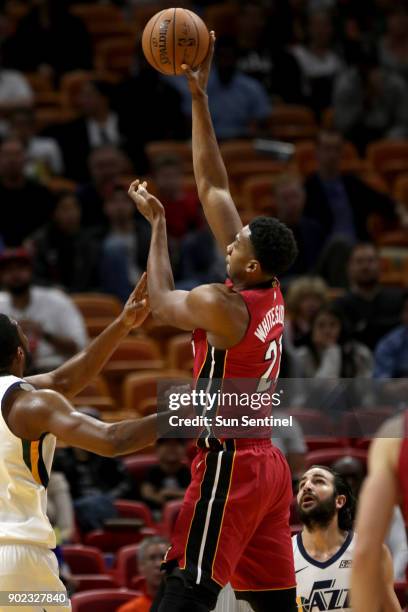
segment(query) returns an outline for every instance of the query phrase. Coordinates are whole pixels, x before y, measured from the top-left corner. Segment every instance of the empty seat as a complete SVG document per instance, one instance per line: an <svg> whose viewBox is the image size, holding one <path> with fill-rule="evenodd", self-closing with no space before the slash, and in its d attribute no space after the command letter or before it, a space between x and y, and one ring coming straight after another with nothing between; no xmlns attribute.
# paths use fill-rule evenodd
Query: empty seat
<svg viewBox="0 0 408 612"><path fill-rule="evenodd" d="M162 531L166 536L170 538L172 534L175 524L183 502L182 500L174 500L166 503L163 509L162 520Z"/></svg>
<svg viewBox="0 0 408 612"><path fill-rule="evenodd" d="M294 141L314 138L318 130L315 117L312 111L308 107L295 105L276 105L269 118L269 127L271 135L276 138L281 140Z"/></svg>
<svg viewBox="0 0 408 612"><path fill-rule="evenodd" d="M133 578L138 575L139 571L138 564L138 554L139 544L133 544L119 549L116 558L116 562L115 571L117 580L122 587L130 588Z"/></svg>
<svg viewBox="0 0 408 612"><path fill-rule="evenodd" d="M290 410L290 414L297 419L305 436L326 436L333 433L333 426L330 419L320 412L306 409L294 409Z"/></svg>
<svg viewBox="0 0 408 612"><path fill-rule="evenodd" d="M123 385L123 404L125 409L138 411L142 401L151 398L157 398L158 390L158 383L162 383L161 390L163 391L168 387L167 382L172 381L181 381L181 384L191 382L191 375L181 370L168 369L170 370L154 371L142 373L130 374L126 378Z"/></svg>
<svg viewBox="0 0 408 612"><path fill-rule="evenodd" d="M100 410L112 410L115 405L108 388L107 384L101 376L98 376L76 395L73 401L74 405L79 406L91 406L99 409Z"/></svg>
<svg viewBox="0 0 408 612"><path fill-rule="evenodd" d="M158 459L156 454L138 454L140 455L127 456L123 458L124 463L127 469L132 476L135 482L139 485L142 480L143 480L146 473L150 468L158 463Z"/></svg>
<svg viewBox="0 0 408 612"><path fill-rule="evenodd" d="M144 522L145 526L151 527L155 526L151 512L149 508L145 503L141 502L121 499L114 500L114 505L119 514L120 518L139 518Z"/></svg>
<svg viewBox="0 0 408 612"><path fill-rule="evenodd" d="M193 356L193 351L192 347L191 334L181 334L170 339L167 346L167 357L168 367L170 368L186 370L192 370L194 357Z"/></svg>
<svg viewBox="0 0 408 612"><path fill-rule="evenodd" d="M72 606L72 612L116 612L119 607L128 601L136 597L141 595L141 592L124 589L101 589L75 594L73 595L71 600Z"/></svg>
<svg viewBox="0 0 408 612"><path fill-rule="evenodd" d="M386 180L391 181L399 174L408 171L408 141L404 140L390 140L382 140L369 144L366 151L368 159L374 171L382 175Z"/></svg>
<svg viewBox="0 0 408 612"><path fill-rule="evenodd" d="M354 438L368 437L376 433L383 422L392 416L395 412L392 408L364 409L357 408L355 412L348 413L343 416L341 426L343 435Z"/></svg>
<svg viewBox="0 0 408 612"><path fill-rule="evenodd" d="M100 550L94 547L81 545L64 545L62 549L64 559L70 569L72 574L104 574L106 571L104 560Z"/></svg>
<svg viewBox="0 0 408 612"><path fill-rule="evenodd" d="M101 589L114 589L120 586L117 581L114 577L108 574L100 575L87 574L83 575L75 575L75 591L76 593L85 591Z"/></svg>
<svg viewBox="0 0 408 612"><path fill-rule="evenodd" d="M359 460L366 466L367 458L367 451L363 449L359 449L352 447L343 447L339 448L326 449L313 451L307 454L305 464L306 469L310 468L313 465L322 465L331 466L336 460L346 456L350 456Z"/></svg>

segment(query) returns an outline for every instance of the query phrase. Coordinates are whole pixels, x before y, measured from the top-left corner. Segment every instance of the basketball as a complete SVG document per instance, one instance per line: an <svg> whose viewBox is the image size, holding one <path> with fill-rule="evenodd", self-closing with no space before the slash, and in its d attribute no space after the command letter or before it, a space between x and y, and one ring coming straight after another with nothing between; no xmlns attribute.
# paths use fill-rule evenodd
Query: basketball
<svg viewBox="0 0 408 612"><path fill-rule="evenodd" d="M145 26L142 37L142 47L146 59L153 68L166 75L182 75L181 65L185 63L193 68L200 66L207 54L210 40L208 30L204 22L194 12L181 8L170 8L161 11L152 17Z"/></svg>

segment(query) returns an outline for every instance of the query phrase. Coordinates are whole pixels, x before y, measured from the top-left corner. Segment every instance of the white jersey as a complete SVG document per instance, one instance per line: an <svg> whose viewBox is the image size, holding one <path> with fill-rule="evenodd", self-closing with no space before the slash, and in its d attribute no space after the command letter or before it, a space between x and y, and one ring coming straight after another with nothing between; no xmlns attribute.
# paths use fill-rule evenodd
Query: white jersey
<svg viewBox="0 0 408 612"><path fill-rule="evenodd" d="M346 611L351 612L349 605L349 595L352 563L355 541L354 532L349 532L342 546L332 558L324 562L320 562L310 557L304 547L301 533L296 534L292 539L297 586L297 598L298 608L300 612Z"/></svg>
<svg viewBox="0 0 408 612"><path fill-rule="evenodd" d="M4 419L2 409L3 399L8 391L18 386L27 391L34 388L19 377L0 375L0 544L11 543L22 543L39 545L45 547L54 548L56 544L54 532L46 514L47 500L46 488L48 481L56 443L56 437L50 434L43 434L39 440L31 441L20 439L11 432Z"/></svg>

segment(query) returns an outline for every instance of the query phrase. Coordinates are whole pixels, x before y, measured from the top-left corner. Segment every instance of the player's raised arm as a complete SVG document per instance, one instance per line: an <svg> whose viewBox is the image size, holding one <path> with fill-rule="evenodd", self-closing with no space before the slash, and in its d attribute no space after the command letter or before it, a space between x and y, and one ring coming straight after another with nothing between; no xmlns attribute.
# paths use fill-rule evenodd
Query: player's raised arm
<svg viewBox="0 0 408 612"><path fill-rule="evenodd" d="M230 193L227 172L219 149L210 114L206 89L214 50L215 37L214 32L210 32L210 48L206 59L200 67L194 71L184 64L182 67L187 78L192 97L192 142L194 173L200 200L202 204L206 218L217 241L222 249L226 250L227 246L234 241L236 235L242 227L242 223Z"/></svg>
<svg viewBox="0 0 408 612"><path fill-rule="evenodd" d="M384 593L383 564L383 545L391 520L394 506L398 503L397 494L397 484L395 470L398 438L375 438L370 450L369 461L369 473L362 490L359 500L359 506L356 524L357 539L352 571L351 600L353 612L379 612L383 610Z"/></svg>
<svg viewBox="0 0 408 612"><path fill-rule="evenodd" d="M79 353L52 372L28 377L27 381L37 388L50 389L63 393L66 397L71 398L77 394L99 373L118 345L120 341L128 335L131 329L141 325L149 313L149 306L147 294L147 277L144 273L125 305L122 312L104 331Z"/></svg>

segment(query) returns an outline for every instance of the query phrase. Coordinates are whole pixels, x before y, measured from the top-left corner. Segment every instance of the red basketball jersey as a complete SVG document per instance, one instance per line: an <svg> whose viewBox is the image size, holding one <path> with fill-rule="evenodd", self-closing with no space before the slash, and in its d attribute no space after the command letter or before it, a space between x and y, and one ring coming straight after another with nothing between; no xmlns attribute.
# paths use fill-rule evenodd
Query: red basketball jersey
<svg viewBox="0 0 408 612"><path fill-rule="evenodd" d="M405 523L408 527L408 409L404 415L403 439L402 439L399 458L398 471L398 480L400 485L400 489L402 501L402 511Z"/></svg>
<svg viewBox="0 0 408 612"><path fill-rule="evenodd" d="M239 424L236 429L212 429L216 437L242 437L245 432L253 436L253 428L242 426L242 416L245 415L249 418L271 416L271 405L253 408L255 394L271 394L279 374L282 346L282 337L284 322L284 303L278 281L274 280L269 288L256 288L245 290L239 292L247 307L249 315L248 327L244 337L237 345L225 350L217 349L209 344L206 332L200 328L193 332L194 362L194 378L196 382L196 388L212 393L222 392L225 398L229 393L239 394L240 401L228 405L217 403L210 416L219 415L226 418L239 418ZM268 437L270 428L257 429L257 437ZM250 405L243 406L240 402L244 395L251 396ZM232 283L228 281L228 285L233 292Z"/></svg>

